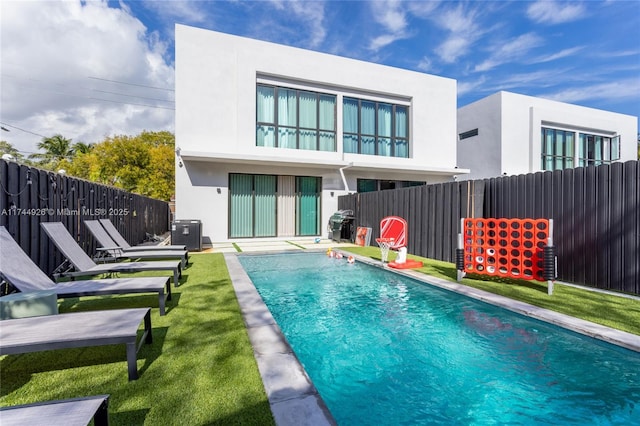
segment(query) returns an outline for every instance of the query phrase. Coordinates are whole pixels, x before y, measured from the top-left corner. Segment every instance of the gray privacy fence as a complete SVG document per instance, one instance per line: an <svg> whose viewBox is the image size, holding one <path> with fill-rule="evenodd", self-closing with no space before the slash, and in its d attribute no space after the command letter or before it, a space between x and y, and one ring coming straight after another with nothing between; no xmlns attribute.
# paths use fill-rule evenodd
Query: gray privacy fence
<svg viewBox="0 0 640 426"><path fill-rule="evenodd" d="M456 236L460 231L460 219L464 217L489 218L548 218L554 221L554 244L558 250L558 280L640 295L640 161L622 163L471 181L455 182L376 192L353 194L339 197L339 209L354 210L355 226L372 227L371 245L376 245L375 238L379 236L379 222L385 216L396 215L407 219L409 228L408 241L408 252L420 256L455 263Z"/></svg>
<svg viewBox="0 0 640 426"><path fill-rule="evenodd" d="M128 241L135 244L144 241L146 234L164 234L169 228L169 206L166 202L130 193L120 189L35 168L13 162L0 160L0 225L6 227L23 249L45 273L50 274L64 261L40 226L40 222L63 222L68 229L87 253L93 254L95 250L95 243L83 224L83 220L109 218Z"/></svg>

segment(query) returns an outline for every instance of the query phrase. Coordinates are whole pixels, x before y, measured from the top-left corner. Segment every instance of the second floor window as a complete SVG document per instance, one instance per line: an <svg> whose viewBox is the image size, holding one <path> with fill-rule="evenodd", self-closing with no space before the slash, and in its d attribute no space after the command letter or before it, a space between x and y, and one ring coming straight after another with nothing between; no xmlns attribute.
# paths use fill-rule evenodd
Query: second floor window
<svg viewBox="0 0 640 426"><path fill-rule="evenodd" d="M608 137L596 135L580 133L579 136L578 159L578 165L583 166L607 164L620 159L620 136Z"/></svg>
<svg viewBox="0 0 640 426"><path fill-rule="evenodd" d="M343 102L343 144L345 153L353 153L407 158L409 154L408 144L409 138L408 107L394 104L344 97Z"/></svg>
<svg viewBox="0 0 640 426"><path fill-rule="evenodd" d="M576 132L549 128L542 128L542 170L560 170L568 168L607 164L620 159L620 136L611 137L584 133L579 133L576 140Z"/></svg>
<svg viewBox="0 0 640 426"><path fill-rule="evenodd" d="M336 152L336 96L327 94L267 85L257 85L257 106L256 146L274 147Z"/></svg>

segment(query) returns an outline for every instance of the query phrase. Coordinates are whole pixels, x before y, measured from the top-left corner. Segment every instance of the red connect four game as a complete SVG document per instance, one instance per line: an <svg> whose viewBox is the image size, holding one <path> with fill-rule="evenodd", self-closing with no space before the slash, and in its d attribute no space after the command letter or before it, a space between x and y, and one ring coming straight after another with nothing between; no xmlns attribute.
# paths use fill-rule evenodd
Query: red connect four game
<svg viewBox="0 0 640 426"><path fill-rule="evenodd" d="M482 219L466 218L461 220L461 226L462 232L459 237L456 265L459 272L458 281L467 273L531 280L549 281L549 294L552 294L552 282L555 278L556 260L553 246L552 231L553 221L548 219Z"/></svg>

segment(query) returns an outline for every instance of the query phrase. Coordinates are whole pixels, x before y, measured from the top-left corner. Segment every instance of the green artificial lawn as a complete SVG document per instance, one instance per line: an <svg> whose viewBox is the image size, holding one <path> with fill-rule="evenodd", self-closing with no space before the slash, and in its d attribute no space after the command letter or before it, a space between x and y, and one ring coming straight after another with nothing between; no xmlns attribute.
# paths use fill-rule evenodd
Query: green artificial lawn
<svg viewBox="0 0 640 426"><path fill-rule="evenodd" d="M547 294L547 283L544 282L487 277L478 275L467 275L462 279L461 284L487 291L544 308L634 334L640 335L640 302L636 299L607 294L555 283L552 297ZM429 275L455 282L457 278L457 272L454 264L410 255L407 257L422 261L424 266L413 270ZM379 247L342 247L340 249L377 260L381 260ZM396 253L390 252L388 261L394 261Z"/></svg>
<svg viewBox="0 0 640 426"><path fill-rule="evenodd" d="M60 312L139 307L152 307L153 344L142 347L138 355L139 380L128 381L124 345L62 350L0 357L0 405L4 406L101 394L110 394L109 410L111 425L273 425L274 421L244 324L222 254L197 254L190 256L193 264L184 271L180 286L172 289L173 300L167 302L167 314L159 317L157 295L127 295L75 298L60 302Z"/></svg>

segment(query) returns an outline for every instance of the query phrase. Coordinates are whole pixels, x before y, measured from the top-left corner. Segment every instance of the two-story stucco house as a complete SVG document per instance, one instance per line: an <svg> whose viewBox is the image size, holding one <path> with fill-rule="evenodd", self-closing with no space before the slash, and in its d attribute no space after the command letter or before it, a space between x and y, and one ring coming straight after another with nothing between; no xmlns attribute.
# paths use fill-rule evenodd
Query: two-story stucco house
<svg viewBox="0 0 640 426"><path fill-rule="evenodd" d="M456 80L180 25L176 25L176 219L201 219L205 240L224 241L241 238L285 238L325 236L328 219L337 209L337 197L348 192L373 190L447 181L468 171L456 167Z"/></svg>
<svg viewBox="0 0 640 426"><path fill-rule="evenodd" d="M604 164L616 161L629 161L637 158L637 117L534 97L501 91L458 109L457 116L458 141L457 160L460 167L471 170L470 174L460 176L461 179L475 179Z"/></svg>

